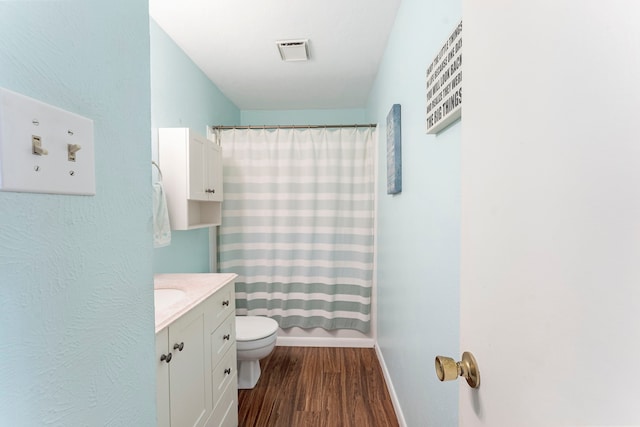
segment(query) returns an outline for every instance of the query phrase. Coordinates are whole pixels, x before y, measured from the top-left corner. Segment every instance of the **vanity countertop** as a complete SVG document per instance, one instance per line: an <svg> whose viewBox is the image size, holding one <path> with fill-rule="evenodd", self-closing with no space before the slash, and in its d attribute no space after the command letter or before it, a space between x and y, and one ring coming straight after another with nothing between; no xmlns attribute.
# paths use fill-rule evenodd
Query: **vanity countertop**
<svg viewBox="0 0 640 427"><path fill-rule="evenodd" d="M237 275L232 273L203 273L199 274L160 274L154 275L154 290L161 289L178 289L186 293L178 300L170 305L160 308L155 308L155 329L156 333L160 331L184 314L230 282L236 279Z"/></svg>

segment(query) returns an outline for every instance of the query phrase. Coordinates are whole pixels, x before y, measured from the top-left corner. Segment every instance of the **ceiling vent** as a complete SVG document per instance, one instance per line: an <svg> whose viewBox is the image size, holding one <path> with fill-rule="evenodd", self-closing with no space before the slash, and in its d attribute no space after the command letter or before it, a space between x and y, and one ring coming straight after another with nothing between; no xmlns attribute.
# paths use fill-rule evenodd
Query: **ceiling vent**
<svg viewBox="0 0 640 427"><path fill-rule="evenodd" d="M280 53L280 55L283 61L305 61L309 59L308 40L304 39L300 40L290 40L278 41L276 42Z"/></svg>

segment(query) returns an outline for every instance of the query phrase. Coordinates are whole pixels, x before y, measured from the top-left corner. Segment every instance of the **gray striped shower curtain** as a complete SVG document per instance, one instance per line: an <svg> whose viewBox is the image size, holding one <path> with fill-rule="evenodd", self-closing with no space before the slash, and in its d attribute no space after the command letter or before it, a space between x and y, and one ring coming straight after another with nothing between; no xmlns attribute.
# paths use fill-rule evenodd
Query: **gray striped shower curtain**
<svg viewBox="0 0 640 427"><path fill-rule="evenodd" d="M290 327L336 329L354 329L365 333L369 331L374 257L374 174L376 129L368 127L337 127L333 128L230 129L217 131L223 153L224 187L223 218L219 233L219 265L221 271L239 274L236 283L237 314L268 316L277 320L282 328Z"/></svg>

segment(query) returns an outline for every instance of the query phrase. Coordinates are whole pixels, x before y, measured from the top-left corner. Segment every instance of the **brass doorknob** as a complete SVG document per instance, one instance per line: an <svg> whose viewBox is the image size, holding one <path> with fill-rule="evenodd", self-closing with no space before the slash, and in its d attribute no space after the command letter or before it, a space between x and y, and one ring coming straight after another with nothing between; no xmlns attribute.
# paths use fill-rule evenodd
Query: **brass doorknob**
<svg viewBox="0 0 640 427"><path fill-rule="evenodd" d="M464 352L462 355L462 360L458 362L451 358L443 356L436 356L435 361L435 367L436 373L440 381L448 381L457 379L460 376L465 378L469 386L473 388L478 388L480 384L480 377L477 363L473 355L469 352Z"/></svg>

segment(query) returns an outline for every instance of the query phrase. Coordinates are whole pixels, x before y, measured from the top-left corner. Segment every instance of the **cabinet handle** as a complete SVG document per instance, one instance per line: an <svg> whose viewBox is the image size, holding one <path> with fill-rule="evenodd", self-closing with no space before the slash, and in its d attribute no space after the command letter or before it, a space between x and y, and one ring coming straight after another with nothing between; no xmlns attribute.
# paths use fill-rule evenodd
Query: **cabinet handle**
<svg viewBox="0 0 640 427"><path fill-rule="evenodd" d="M178 351L182 351L184 347L184 343L182 342L179 344L174 344L173 349L175 350L177 349Z"/></svg>
<svg viewBox="0 0 640 427"><path fill-rule="evenodd" d="M230 334L227 334L223 335L223 340L229 340L230 338Z"/></svg>
<svg viewBox="0 0 640 427"><path fill-rule="evenodd" d="M215 189L207 189L206 188L205 193L213 193L211 194L215 193Z"/></svg>
<svg viewBox="0 0 640 427"><path fill-rule="evenodd" d="M224 373L228 375L229 374L231 374L231 368L228 368L224 370Z"/></svg>
<svg viewBox="0 0 640 427"><path fill-rule="evenodd" d="M230 301L228 300L226 300L222 302L222 306L229 306Z"/></svg>
<svg viewBox="0 0 640 427"><path fill-rule="evenodd" d="M167 355L163 354L161 355L160 359L161 361L165 361L166 363L170 363L170 362L172 358L172 353L168 353Z"/></svg>

